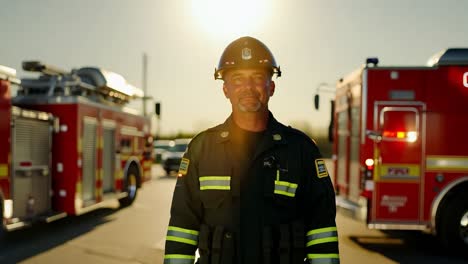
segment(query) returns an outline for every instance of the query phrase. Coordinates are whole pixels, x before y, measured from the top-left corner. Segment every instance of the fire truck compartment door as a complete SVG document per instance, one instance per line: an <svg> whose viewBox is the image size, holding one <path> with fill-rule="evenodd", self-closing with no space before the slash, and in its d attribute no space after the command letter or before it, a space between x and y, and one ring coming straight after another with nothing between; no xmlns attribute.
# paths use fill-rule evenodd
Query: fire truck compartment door
<svg viewBox="0 0 468 264"><path fill-rule="evenodd" d="M105 193L114 191L114 186L115 178L114 180L115 162L115 127L104 127L103 132L103 153L102 151L103 159L103 192Z"/></svg>
<svg viewBox="0 0 468 264"><path fill-rule="evenodd" d="M24 218L34 217L38 215L46 213L51 210L51 183L50 160L52 129L49 121L39 120L20 117L13 118L12 129L12 157L13 174L12 181L12 193L14 204L13 217Z"/></svg>
<svg viewBox="0 0 468 264"><path fill-rule="evenodd" d="M376 102L374 109L374 130L379 132L380 138L374 141L374 182L375 186L373 197L370 223L388 224L405 222L409 224L419 222L422 213L421 204L422 157L424 134L424 104L417 102L402 102L380 103Z"/></svg>
<svg viewBox="0 0 468 264"><path fill-rule="evenodd" d="M83 156L82 179L82 198L86 205L94 203L95 196L97 167L97 153L97 143L96 139L97 135L97 119L89 117L85 117L83 124L83 138L82 142L83 146Z"/></svg>

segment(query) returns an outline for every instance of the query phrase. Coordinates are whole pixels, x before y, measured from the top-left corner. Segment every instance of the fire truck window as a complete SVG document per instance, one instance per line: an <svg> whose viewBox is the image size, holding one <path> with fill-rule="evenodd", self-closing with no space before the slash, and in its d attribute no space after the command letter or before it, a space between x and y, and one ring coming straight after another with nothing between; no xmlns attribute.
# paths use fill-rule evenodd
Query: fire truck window
<svg viewBox="0 0 468 264"><path fill-rule="evenodd" d="M387 111L384 116L384 130L399 131L415 131L416 127L416 113L414 112L402 111Z"/></svg>
<svg viewBox="0 0 468 264"><path fill-rule="evenodd" d="M123 150L130 151L131 149L131 139L127 138L122 138L124 139L121 139L120 145Z"/></svg>
<svg viewBox="0 0 468 264"><path fill-rule="evenodd" d="M405 90L392 90L389 92L389 96L391 100L414 100L415 96L415 92L413 90L409 91Z"/></svg>
<svg viewBox="0 0 468 264"><path fill-rule="evenodd" d="M392 110L388 111L384 111L381 122L382 127L381 128L383 134L383 138L385 139L403 141L414 141L418 131L418 119L417 112L412 110Z"/></svg>

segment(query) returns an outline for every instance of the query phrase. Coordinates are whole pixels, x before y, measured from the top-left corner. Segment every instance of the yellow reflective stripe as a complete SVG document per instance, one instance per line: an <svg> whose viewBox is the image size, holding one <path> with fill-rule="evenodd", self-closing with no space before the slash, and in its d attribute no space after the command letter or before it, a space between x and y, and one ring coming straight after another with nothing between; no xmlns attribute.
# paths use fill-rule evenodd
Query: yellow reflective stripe
<svg viewBox="0 0 468 264"><path fill-rule="evenodd" d="M308 242L306 244L307 247L318 244L332 242L338 242L338 238L337 229L336 227L324 227L326 228L322 228L311 230L306 234Z"/></svg>
<svg viewBox="0 0 468 264"><path fill-rule="evenodd" d="M164 263L167 264L193 264L195 257L194 255L190 255L174 254L168 254L164 256Z"/></svg>
<svg viewBox="0 0 468 264"><path fill-rule="evenodd" d="M200 185L200 190L230 190L230 185L231 177L229 176L201 176L203 177L199 177Z"/></svg>
<svg viewBox="0 0 468 264"><path fill-rule="evenodd" d="M201 189L199 190L206 190L210 189L217 190L230 190L230 186L204 186L199 188Z"/></svg>
<svg viewBox="0 0 468 264"><path fill-rule="evenodd" d="M199 234L199 231L187 229L182 228L173 226L169 226L168 229L169 230L182 232L190 234L197 235Z"/></svg>
<svg viewBox="0 0 468 264"><path fill-rule="evenodd" d="M311 230L306 234L307 236L319 233L334 231L337 231L337 228L335 227L328 227L324 228L316 229Z"/></svg>
<svg viewBox="0 0 468 264"><path fill-rule="evenodd" d="M169 226L166 238L167 241L171 241L189 244L192 245L198 245L198 236L199 232L195 230L186 229L178 227L173 226Z"/></svg>
<svg viewBox="0 0 468 264"><path fill-rule="evenodd" d="M201 176L203 177L199 177L200 182L201 181L214 180L229 180L232 178L229 176Z"/></svg>
<svg viewBox="0 0 468 264"><path fill-rule="evenodd" d="M194 245L198 245L198 242L190 239L178 237L172 236L167 236L166 239L167 241L171 241L183 243Z"/></svg>
<svg viewBox="0 0 468 264"><path fill-rule="evenodd" d="M8 173L8 164L0 164L0 177L7 177Z"/></svg>
<svg viewBox="0 0 468 264"><path fill-rule="evenodd" d="M169 254L165 255L166 256L164 257L168 259L173 258L171 259L175 258L190 259L195 259L195 256L194 255L190 255L174 254Z"/></svg>
<svg viewBox="0 0 468 264"><path fill-rule="evenodd" d="M339 254L307 254L307 258L309 259L326 258L339 258Z"/></svg>
<svg viewBox="0 0 468 264"><path fill-rule="evenodd" d="M275 180L275 186L274 193L291 197L294 197L295 195L296 190L298 186L298 184L282 181Z"/></svg>
<svg viewBox="0 0 468 264"><path fill-rule="evenodd" d="M338 242L338 237L327 237L329 238L324 238L316 239L311 241L306 244L307 247L310 246L318 244L326 243L331 242Z"/></svg>
<svg viewBox="0 0 468 264"><path fill-rule="evenodd" d="M286 187L297 188L298 186L298 184L288 182L282 181L275 181L275 185L288 186Z"/></svg>
<svg viewBox="0 0 468 264"><path fill-rule="evenodd" d="M429 171L438 171L442 170L451 171L467 171L468 169L468 157L466 156L427 156L426 159L426 170Z"/></svg>

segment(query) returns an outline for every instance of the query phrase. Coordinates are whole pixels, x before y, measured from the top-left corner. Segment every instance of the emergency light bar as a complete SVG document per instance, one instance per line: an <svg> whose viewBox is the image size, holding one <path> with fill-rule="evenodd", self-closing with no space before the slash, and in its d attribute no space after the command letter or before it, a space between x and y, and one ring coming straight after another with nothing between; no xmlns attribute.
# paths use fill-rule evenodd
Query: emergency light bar
<svg viewBox="0 0 468 264"><path fill-rule="evenodd" d="M466 48L450 48L439 52L434 55L428 60L427 65L431 67L436 66L462 65L468 65L468 49Z"/></svg>
<svg viewBox="0 0 468 264"><path fill-rule="evenodd" d="M76 72L78 76L82 77L83 81L102 89L105 94L111 94L118 93L128 97L133 98L143 97L144 95L143 91L128 83L123 76L114 72L103 70L98 68L90 67L85 67L77 70Z"/></svg>
<svg viewBox="0 0 468 264"><path fill-rule="evenodd" d="M401 131L391 131L385 130L387 131L383 131L382 135L384 138L397 139L406 141L411 142L415 142L417 139L417 132L413 131L407 131L409 132Z"/></svg>
<svg viewBox="0 0 468 264"><path fill-rule="evenodd" d="M22 95L51 96L85 96L90 99L99 102L110 103L114 105L124 105L131 99L144 97L144 92L127 82L124 77L117 73L93 67L84 67L79 69L75 69L70 72L36 61L25 61L21 64L24 70L34 72L39 72L43 74L37 78L28 78L22 80L22 90L18 93Z"/></svg>
<svg viewBox="0 0 468 264"><path fill-rule="evenodd" d="M36 72L40 72L47 75L61 75L70 74L64 70L58 68L54 66L44 64L38 61L24 61L22 64L22 68L26 71Z"/></svg>
<svg viewBox="0 0 468 264"><path fill-rule="evenodd" d="M14 83L19 83L19 81L20 80L16 79L16 71L15 69L0 65L0 79L6 80L10 81Z"/></svg>

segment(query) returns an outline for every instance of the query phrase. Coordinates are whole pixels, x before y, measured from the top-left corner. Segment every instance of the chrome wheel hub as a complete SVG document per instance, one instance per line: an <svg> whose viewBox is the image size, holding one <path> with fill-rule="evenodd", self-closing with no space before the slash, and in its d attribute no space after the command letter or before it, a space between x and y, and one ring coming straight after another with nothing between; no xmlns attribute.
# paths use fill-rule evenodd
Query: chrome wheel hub
<svg viewBox="0 0 468 264"><path fill-rule="evenodd" d="M465 245L468 245L468 211L466 212L465 212L460 221L460 233L461 237L464 241Z"/></svg>

